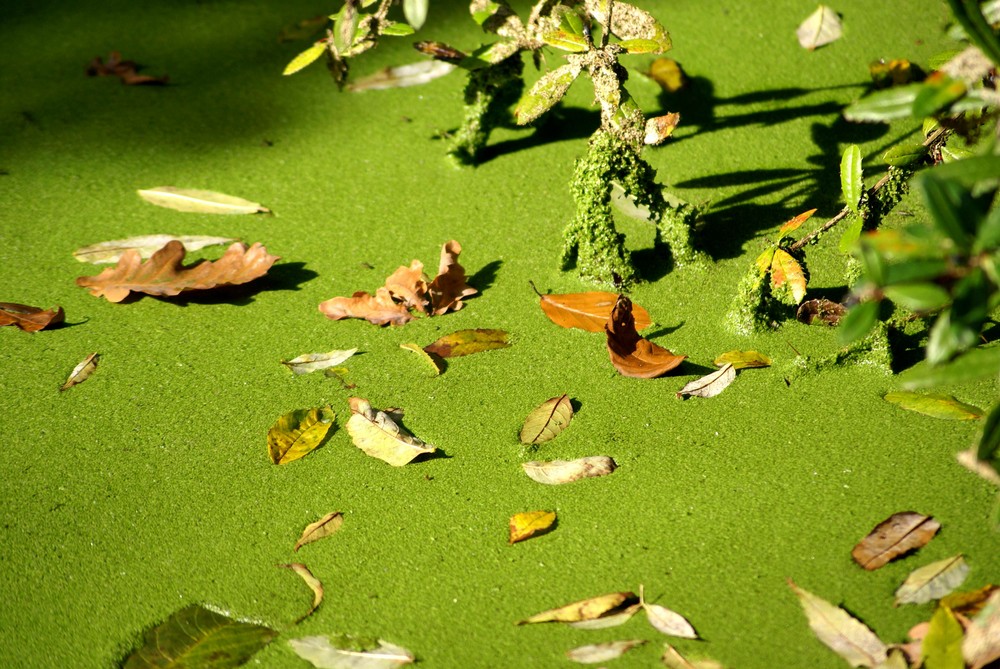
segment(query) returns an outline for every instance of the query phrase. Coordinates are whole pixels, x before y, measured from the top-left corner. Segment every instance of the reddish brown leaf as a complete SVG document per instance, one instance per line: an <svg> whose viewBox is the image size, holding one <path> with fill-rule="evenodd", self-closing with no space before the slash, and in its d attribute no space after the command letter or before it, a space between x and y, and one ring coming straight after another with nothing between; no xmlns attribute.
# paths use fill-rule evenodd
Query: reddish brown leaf
<svg viewBox="0 0 1000 669"><path fill-rule="evenodd" d="M401 301L404 306L427 314L427 294L428 286L423 273L423 264L418 260L414 259L409 268L401 266L391 275L386 279L385 287L395 300Z"/></svg>
<svg viewBox="0 0 1000 669"><path fill-rule="evenodd" d="M643 338L637 333L630 298L620 294L605 327L607 338L607 346L612 364L624 376L639 378L653 378L662 375L678 366L687 357L677 355Z"/></svg>
<svg viewBox="0 0 1000 669"><path fill-rule="evenodd" d="M894 514L878 525L852 549L852 556L855 562L867 570L878 569L894 559L927 544L940 528L940 524L933 518L911 511Z"/></svg>
<svg viewBox="0 0 1000 669"><path fill-rule="evenodd" d="M779 236L783 236L796 230L818 210L814 208L798 215L783 224L779 230Z"/></svg>
<svg viewBox="0 0 1000 669"><path fill-rule="evenodd" d="M95 296L104 297L111 302L121 302L131 291L161 296L174 296L184 291L209 289L220 286L244 284L264 275L279 257L268 254L265 247L256 243L248 249L243 243L235 243L229 247L222 257L213 262L205 261L186 267L181 264L186 252L182 243L175 240L168 243L144 263L138 251L131 249L124 252L116 266L105 270L98 275L77 278L77 284L88 289Z"/></svg>
<svg viewBox="0 0 1000 669"><path fill-rule="evenodd" d="M319 310L332 320L337 320L347 318L363 318L376 325L403 325L414 318L405 305L394 302L388 289L383 286L376 291L375 296L363 291L356 292L352 297L336 297L320 303Z"/></svg>
<svg viewBox="0 0 1000 669"><path fill-rule="evenodd" d="M614 293L595 291L582 293L566 294L539 294L542 310L553 323L565 328L576 328L592 332L603 332L610 317L618 296ZM640 306L632 304L632 313L636 329L641 330L650 326L652 322L648 312Z"/></svg>
<svg viewBox="0 0 1000 669"><path fill-rule="evenodd" d="M797 320L808 325L818 322L825 325L836 326L847 312L846 307L842 304L823 298L804 301L799 307L796 313Z"/></svg>
<svg viewBox="0 0 1000 669"><path fill-rule="evenodd" d="M464 306L463 299L479 292L466 283L465 271L457 259L463 247L455 240L450 240L442 246L438 273L428 286L428 291L433 315L441 315L449 311L457 311Z"/></svg>
<svg viewBox="0 0 1000 669"><path fill-rule="evenodd" d="M105 63L100 57L95 57L88 66L86 72L88 76L118 76L124 85L163 85L169 82L169 77L164 75L160 77L139 74L138 70L140 67L136 62L128 60L122 60L119 51L112 51Z"/></svg>
<svg viewBox="0 0 1000 669"><path fill-rule="evenodd" d="M26 332L35 332L63 322L65 317L63 309L59 307L54 307L48 310L43 310L39 308L21 304L0 302L0 326L14 325Z"/></svg>

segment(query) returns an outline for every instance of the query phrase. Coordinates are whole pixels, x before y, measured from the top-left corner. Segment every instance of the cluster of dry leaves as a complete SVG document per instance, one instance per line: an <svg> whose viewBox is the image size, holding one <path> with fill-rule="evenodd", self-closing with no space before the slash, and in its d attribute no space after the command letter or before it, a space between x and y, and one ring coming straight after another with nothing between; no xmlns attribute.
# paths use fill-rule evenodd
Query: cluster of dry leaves
<svg viewBox="0 0 1000 669"><path fill-rule="evenodd" d="M165 75L160 77L139 74L141 67L136 62L129 60L122 60L121 55L118 51L112 51L105 62L99 57L95 57L88 65L86 70L87 76L118 76L124 85L164 85L168 83L169 77Z"/></svg>

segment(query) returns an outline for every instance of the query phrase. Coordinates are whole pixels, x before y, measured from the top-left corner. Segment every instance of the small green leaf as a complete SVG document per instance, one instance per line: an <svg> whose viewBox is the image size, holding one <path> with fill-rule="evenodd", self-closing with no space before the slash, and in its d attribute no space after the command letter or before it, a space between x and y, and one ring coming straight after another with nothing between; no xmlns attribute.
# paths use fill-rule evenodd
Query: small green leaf
<svg viewBox="0 0 1000 669"><path fill-rule="evenodd" d="M941 81L927 81L922 84L914 99L912 108L913 114L916 118L924 118L945 110L953 103L962 98L966 93L966 86L961 80L945 79Z"/></svg>
<svg viewBox="0 0 1000 669"><path fill-rule="evenodd" d="M886 122L893 119L911 116L913 103L921 87L920 83L905 86L892 88L874 93L849 106L844 112L844 116L848 121L863 122Z"/></svg>
<svg viewBox="0 0 1000 669"><path fill-rule="evenodd" d="M853 214L839 241L838 250L843 254L847 254L852 252L863 230L864 222L863 218L857 214Z"/></svg>
<svg viewBox="0 0 1000 669"><path fill-rule="evenodd" d="M443 372L445 362L438 356L428 352L415 343L401 343L400 348L418 354L433 371L433 376L438 376Z"/></svg>
<svg viewBox="0 0 1000 669"><path fill-rule="evenodd" d="M581 67L573 64L567 64L549 72L539 79L531 89L521 99L514 110L514 114L517 124L524 125L538 118L558 102L565 94L569 87L581 72Z"/></svg>
<svg viewBox="0 0 1000 669"><path fill-rule="evenodd" d="M966 186L972 186L984 181L995 181L1000 179L1000 155L992 155L975 156L946 165L939 165L934 168L933 174L939 178L955 180Z"/></svg>
<svg viewBox="0 0 1000 669"><path fill-rule="evenodd" d="M845 150L842 156L841 167L841 179L842 191L847 205L856 215L860 215L859 203L864 190L861 152L857 145L851 144Z"/></svg>
<svg viewBox="0 0 1000 669"><path fill-rule="evenodd" d="M961 626L949 608L939 606L932 617L927 633L923 640L921 648L921 655L924 669L963 669L965 664L962 652L963 631Z"/></svg>
<svg viewBox="0 0 1000 669"><path fill-rule="evenodd" d="M576 53L581 53L587 51L589 47L587 40L581 36L572 34L565 31L560 30L545 33L542 40L548 45L566 51Z"/></svg>
<svg viewBox="0 0 1000 669"><path fill-rule="evenodd" d="M293 74L301 70L319 58L326 51L327 47L325 43L318 42L296 56L286 67L283 72L285 76Z"/></svg>
<svg viewBox="0 0 1000 669"><path fill-rule="evenodd" d="M582 15L576 9L559 5L556 9L564 8L560 15L559 28L564 32L581 37L585 36L586 26Z"/></svg>
<svg viewBox="0 0 1000 669"><path fill-rule="evenodd" d="M950 309L942 312L932 327L930 332L925 357L929 364L936 365L945 362L956 354L973 346L978 338L978 328L973 328L952 317L954 306Z"/></svg>
<svg viewBox="0 0 1000 669"><path fill-rule="evenodd" d="M871 244L865 243L867 239L858 246L858 256L863 268L865 275L874 283L879 286L884 286L886 282L887 269L885 260L876 250Z"/></svg>
<svg viewBox="0 0 1000 669"><path fill-rule="evenodd" d="M888 286L899 284L928 281L932 281L949 270L948 261L932 259L918 259L920 258L887 265L885 269L885 282Z"/></svg>
<svg viewBox="0 0 1000 669"><path fill-rule="evenodd" d="M937 367L925 366L908 370L900 375L900 380L906 389L916 389L945 384L964 383L991 377L995 379L1000 375L1000 345L989 348L975 348L949 363ZM996 438L1000 441L1000 411L995 410L991 414L996 413ZM985 423L990 426L990 418Z"/></svg>
<svg viewBox="0 0 1000 669"><path fill-rule="evenodd" d="M1000 244L1000 207L994 207L988 216L979 227L972 249L973 254L987 252L995 252Z"/></svg>
<svg viewBox="0 0 1000 669"><path fill-rule="evenodd" d="M164 622L146 633L143 647L130 655L122 665L123 669L144 669L156 667L197 667L203 669L226 669L241 666L277 636L278 632L265 626L233 619L195 603L176 612Z"/></svg>
<svg viewBox="0 0 1000 669"><path fill-rule="evenodd" d="M847 315L839 322L838 339L842 345L850 344L868 334L875 324L877 320L880 302L874 300L860 303L848 310Z"/></svg>
<svg viewBox="0 0 1000 669"><path fill-rule="evenodd" d="M884 290L885 295L894 302L912 311L932 311L945 307L951 299L947 291L939 285L931 283L901 283L894 285L887 286Z"/></svg>
<svg viewBox="0 0 1000 669"><path fill-rule="evenodd" d="M332 32L333 38L333 45L338 55L346 55L353 45L356 38L359 25L359 17L354 3L348 0L336 15L330 16L335 25Z"/></svg>
<svg viewBox="0 0 1000 669"><path fill-rule="evenodd" d="M914 143L906 143L895 146L884 153L883 159L887 164L897 167L905 167L910 165L926 156L928 152L928 148L922 144Z"/></svg>
<svg viewBox="0 0 1000 669"><path fill-rule="evenodd" d="M414 27L405 23L397 22L388 22L382 25L382 34L389 36L408 36L415 33Z"/></svg>
<svg viewBox="0 0 1000 669"><path fill-rule="evenodd" d="M620 42L620 46L625 49L628 54L635 54L658 53L662 50L660 43L654 40L644 39L631 39Z"/></svg>
<svg viewBox="0 0 1000 669"><path fill-rule="evenodd" d="M402 1L404 15L407 21L415 30L419 30L425 23L429 6L429 0L404 0Z"/></svg>
<svg viewBox="0 0 1000 669"><path fill-rule="evenodd" d="M974 420L981 419L984 414L983 410L971 405L960 402L950 395L944 394L923 394L907 391L888 392L883 399L898 406L903 409L923 414L935 418L953 420Z"/></svg>
<svg viewBox="0 0 1000 669"><path fill-rule="evenodd" d="M294 410L281 416L269 430L267 436L267 441L270 458L274 464L284 464L301 458L316 449L323 441L333 424L335 413L330 405L315 408Z"/></svg>

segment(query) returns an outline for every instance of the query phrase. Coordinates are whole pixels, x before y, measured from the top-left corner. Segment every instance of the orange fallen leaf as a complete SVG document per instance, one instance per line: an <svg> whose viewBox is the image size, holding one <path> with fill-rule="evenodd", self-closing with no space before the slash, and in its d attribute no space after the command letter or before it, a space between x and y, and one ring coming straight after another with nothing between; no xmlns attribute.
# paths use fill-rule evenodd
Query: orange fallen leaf
<svg viewBox="0 0 1000 669"><path fill-rule="evenodd" d="M556 513L547 511L534 511L514 514L509 521L509 544L513 544L547 532L553 528L556 520Z"/></svg>
<svg viewBox="0 0 1000 669"><path fill-rule="evenodd" d="M14 325L26 332L35 332L63 322L65 317L62 307L56 307L46 310L26 305L14 303L0 303L0 326Z"/></svg>
<svg viewBox="0 0 1000 669"><path fill-rule="evenodd" d="M855 562L867 570L876 570L895 558L926 545L940 528L940 524L933 518L911 511L894 514L878 525L852 549L852 556Z"/></svg>
<svg viewBox="0 0 1000 669"><path fill-rule="evenodd" d="M405 305L393 301L390 291L384 287L380 287L374 296L364 291L355 292L352 297L336 297L320 303L319 310L332 320L338 320L346 318L361 318L377 325L402 325L414 319Z"/></svg>
<svg viewBox="0 0 1000 669"><path fill-rule="evenodd" d="M608 292L596 291L568 294L540 294L536 288L542 310L551 321L564 328L576 328L591 332L603 332L617 300L617 294ZM641 330L650 326L652 322L648 312L640 306L632 304L632 313L636 329Z"/></svg>
<svg viewBox="0 0 1000 669"><path fill-rule="evenodd" d="M443 336L423 348L427 352L437 355L442 358L458 357L486 351L509 347L508 334L505 330L491 329L465 329Z"/></svg>
<svg viewBox="0 0 1000 669"><path fill-rule="evenodd" d="M423 274L423 264L415 258L411 263L410 267L400 266L386 279L385 287L395 300L399 301L406 307L427 314L427 297L428 286Z"/></svg>
<svg viewBox="0 0 1000 669"><path fill-rule="evenodd" d="M465 271L457 259L463 247L455 240L450 240L442 246L438 273L428 286L428 291L433 315L441 315L447 312L460 310L464 305L463 298L477 294L477 290L466 283Z"/></svg>
<svg viewBox="0 0 1000 669"><path fill-rule="evenodd" d="M607 346L612 364L622 375L637 378L652 378L660 376L677 367L686 357L677 355L641 337L637 332L630 299L620 294L605 327L607 338Z"/></svg>
<svg viewBox="0 0 1000 669"><path fill-rule="evenodd" d="M96 297L104 297L110 302L122 302L131 291L160 296L173 296L185 291L210 289L221 286L244 284L263 276L280 257L268 254L265 247L256 242L249 249L243 244L238 242L231 245L217 261L203 261L187 267L182 265L186 250L181 242L175 240L169 242L144 263L138 251L131 249L124 252L116 265L95 276L79 277L75 283L86 288Z"/></svg>

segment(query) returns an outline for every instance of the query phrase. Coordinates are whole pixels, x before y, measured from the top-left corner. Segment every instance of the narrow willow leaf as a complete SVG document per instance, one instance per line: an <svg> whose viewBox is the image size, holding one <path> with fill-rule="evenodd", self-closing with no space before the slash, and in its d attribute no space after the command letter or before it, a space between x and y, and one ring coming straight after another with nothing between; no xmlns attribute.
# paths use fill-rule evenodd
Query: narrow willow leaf
<svg viewBox="0 0 1000 669"><path fill-rule="evenodd" d="M851 144L845 150L843 154L840 168L842 192L847 205L855 214L860 216L859 203L864 190L861 152L857 145Z"/></svg>
<svg viewBox="0 0 1000 669"><path fill-rule="evenodd" d="M719 394L729 386L736 379L736 370L733 364L727 363L720 369L708 375L690 382L677 392L677 397L680 398L685 395L707 398L713 397Z"/></svg>
<svg viewBox="0 0 1000 669"><path fill-rule="evenodd" d="M923 394L907 391L897 391L886 394L883 399L898 406L903 409L942 419L959 420L976 420L983 418L984 412L977 407L960 402L950 395L944 394Z"/></svg>
<svg viewBox="0 0 1000 669"><path fill-rule="evenodd" d="M357 348L346 350L336 350L325 353L321 353L303 354L291 360L280 362L286 366L296 375L300 375L316 371L338 366L350 358L357 352Z"/></svg>
<svg viewBox="0 0 1000 669"><path fill-rule="evenodd" d="M415 63L385 68L371 75L359 79L348 85L348 90L355 92L410 87L424 84L451 73L456 68L454 64L438 60L423 60Z"/></svg>
<svg viewBox="0 0 1000 669"><path fill-rule="evenodd" d="M857 122L886 122L890 120L911 116L913 103L920 88L921 84L912 84L907 86L895 87L874 93L856 102L845 109L844 116L847 120Z"/></svg>
<svg viewBox="0 0 1000 669"><path fill-rule="evenodd" d="M279 564L278 567L290 569L300 576L313 593L313 602L310 609L302 616L295 621L296 624L307 618L315 612L322 602L324 595L324 590L322 584L303 563L291 563L289 564Z"/></svg>
<svg viewBox="0 0 1000 669"><path fill-rule="evenodd" d="M772 366L772 360L767 356L754 350L745 351L737 350L734 350L718 355L713 362L717 366L721 367L730 364L737 370L747 368L760 368Z"/></svg>
<svg viewBox="0 0 1000 669"><path fill-rule="evenodd" d="M509 521L509 544L517 543L532 537L546 533L552 528L556 520L556 513L548 511L534 511L514 514Z"/></svg>
<svg viewBox="0 0 1000 669"><path fill-rule="evenodd" d="M542 443L553 439L561 433L569 424L573 416L573 409L568 395L564 394L545 401L529 414L520 432L520 442L526 445Z"/></svg>
<svg viewBox="0 0 1000 669"><path fill-rule="evenodd" d="M382 34L389 36L408 36L415 33L415 28L405 23L395 22L390 22L383 24L382 30Z"/></svg>
<svg viewBox="0 0 1000 669"><path fill-rule="evenodd" d="M647 603L644 598L644 588L640 584L640 602L651 625L658 631L665 635L689 639L697 639L698 635L692 625L681 615L661 605Z"/></svg>
<svg viewBox="0 0 1000 669"><path fill-rule="evenodd" d="M852 549L852 556L857 564L869 571L877 569L894 559L926 545L940 529L940 524L931 517L911 511L906 511L894 514L879 524Z"/></svg>
<svg viewBox="0 0 1000 669"><path fill-rule="evenodd" d="M400 348L416 353L433 371L433 376L438 376L443 372L445 364L444 360L436 354L428 352L415 343L402 343Z"/></svg>
<svg viewBox="0 0 1000 669"><path fill-rule="evenodd" d="M458 357L486 351L509 347L508 335L506 331L494 329L467 329L460 330L440 338L423 349L429 353L433 353L443 358Z"/></svg>
<svg viewBox="0 0 1000 669"><path fill-rule="evenodd" d="M976 348L956 358L949 363L937 366L924 366L908 370L899 376L905 389L912 390L945 384L968 382L991 377L995 379L1000 375L1000 345L989 348Z"/></svg>
<svg viewBox="0 0 1000 669"><path fill-rule="evenodd" d="M344 520L343 514L340 511L327 514L318 520L306 526L302 532L300 537L295 544L293 550L297 552L302 546L312 543L329 536L333 534L339 530L343 524Z"/></svg>
<svg viewBox="0 0 1000 669"><path fill-rule="evenodd" d="M269 430L267 436L268 449L271 460L274 464L284 464L301 458L319 447L332 427L335 413L330 405L315 408L294 410L281 416Z"/></svg>
<svg viewBox="0 0 1000 669"><path fill-rule="evenodd" d="M605 629L619 626L625 623L633 617L636 612L642 608L641 604L637 603L623 609L616 613L605 615L599 618L568 623L569 626L579 629L595 630L598 629Z"/></svg>
<svg viewBox="0 0 1000 669"><path fill-rule="evenodd" d="M425 24L429 6L429 0L402 0L404 15L408 23L414 30L418 30Z"/></svg>
<svg viewBox="0 0 1000 669"><path fill-rule="evenodd" d="M966 637L963 643L963 654L971 669L982 669L991 663L1000 660L1000 618L1000 590L992 594L982 609L972 620L966 632Z"/></svg>
<svg viewBox="0 0 1000 669"><path fill-rule="evenodd" d="M146 669L152 667L194 667L211 668L236 667L242 665L277 636L278 632L265 626L237 620L199 605L194 604L177 611L161 624L147 632L142 647L131 654L122 665L123 669Z"/></svg>
<svg viewBox="0 0 1000 669"><path fill-rule="evenodd" d="M589 45L585 37L581 35L573 34L563 30L558 30L549 32L543 34L543 41L549 46L573 53L581 53L587 51Z"/></svg>
<svg viewBox="0 0 1000 669"><path fill-rule="evenodd" d="M365 639L361 642L350 637L313 636L289 640L289 644L297 655L319 669L392 669L415 662L415 656L406 648L381 640L369 642Z"/></svg>
<svg viewBox="0 0 1000 669"><path fill-rule="evenodd" d="M801 588L789 579L788 584L797 596L809 622L810 627L819 640L843 658L854 667L874 667L886 660L888 648L869 628L844 610Z"/></svg>
<svg viewBox="0 0 1000 669"><path fill-rule="evenodd" d="M327 49L326 42L317 42L294 57L284 69L282 74L286 76L293 74L303 69L322 56Z"/></svg>
<svg viewBox="0 0 1000 669"><path fill-rule="evenodd" d="M169 242L175 240L180 242L188 252L199 250L208 246L230 244L238 240L233 238L205 236L176 236L164 234L156 234L103 242L83 247L73 252L74 257L79 261L97 264L106 263L117 263L124 252L129 249L135 249L143 259L149 258Z"/></svg>
<svg viewBox="0 0 1000 669"><path fill-rule="evenodd" d="M389 412L374 409L368 401L361 398L353 397L349 399L352 415L346 424L346 428L356 446L367 454L397 467L407 464L419 455L436 452L436 447L422 441L410 433L397 422Z"/></svg>
<svg viewBox="0 0 1000 669"><path fill-rule="evenodd" d="M814 208L797 215L790 219L782 225L778 232L779 238L788 235L796 230L818 210Z"/></svg>
<svg viewBox="0 0 1000 669"><path fill-rule="evenodd" d="M96 369L100 357L99 353L95 352L86 357L85 359L75 366L64 384L60 387L60 391L64 391L88 379Z"/></svg>
<svg viewBox="0 0 1000 669"><path fill-rule="evenodd" d="M598 477L610 474L618 467L612 458L605 456L590 456L568 461L561 460L524 462L522 467L527 475L537 482L550 485L555 485L573 482L585 478Z"/></svg>
<svg viewBox="0 0 1000 669"><path fill-rule="evenodd" d="M155 205L186 212L221 214L244 214L271 213L269 209L258 203L241 198L212 191L193 189L186 189L166 186L149 189L144 189L136 191L142 198Z"/></svg>
<svg viewBox="0 0 1000 669"><path fill-rule="evenodd" d="M660 43L654 40L646 39L631 39L620 42L620 46L625 49L628 54L637 54L658 53L662 51Z"/></svg>
<svg viewBox="0 0 1000 669"><path fill-rule="evenodd" d="M797 39L802 47L811 50L830 43L840 38L842 34L842 28L840 20L836 12L824 5L820 5L796 30Z"/></svg>
<svg viewBox="0 0 1000 669"><path fill-rule="evenodd" d="M558 102L565 94L569 87L581 72L581 67L577 65L567 64L553 70L542 76L528 92L519 101L514 111L514 116L517 124L524 125L538 118Z"/></svg>
<svg viewBox="0 0 1000 669"><path fill-rule="evenodd" d="M517 622L518 625L552 622L563 622L568 623L593 620L618 613L624 607L632 606L638 600L633 592L615 592L574 602L560 607L544 611Z"/></svg>
<svg viewBox="0 0 1000 669"><path fill-rule="evenodd" d="M961 555L934 562L912 571L895 593L895 605L906 604L920 604L939 599L955 590L965 579L969 571L969 567Z"/></svg>
<svg viewBox="0 0 1000 669"><path fill-rule="evenodd" d="M637 639L630 640L620 640L582 646L567 651L566 655L569 660L583 664L595 664L617 659L633 648L645 644L647 640Z"/></svg>
<svg viewBox="0 0 1000 669"><path fill-rule="evenodd" d="M922 642L921 649L921 657L924 669L963 669L965 665L963 654L963 630L961 625L957 620L951 610L946 607L938 607L931 618L927 633Z"/></svg>

